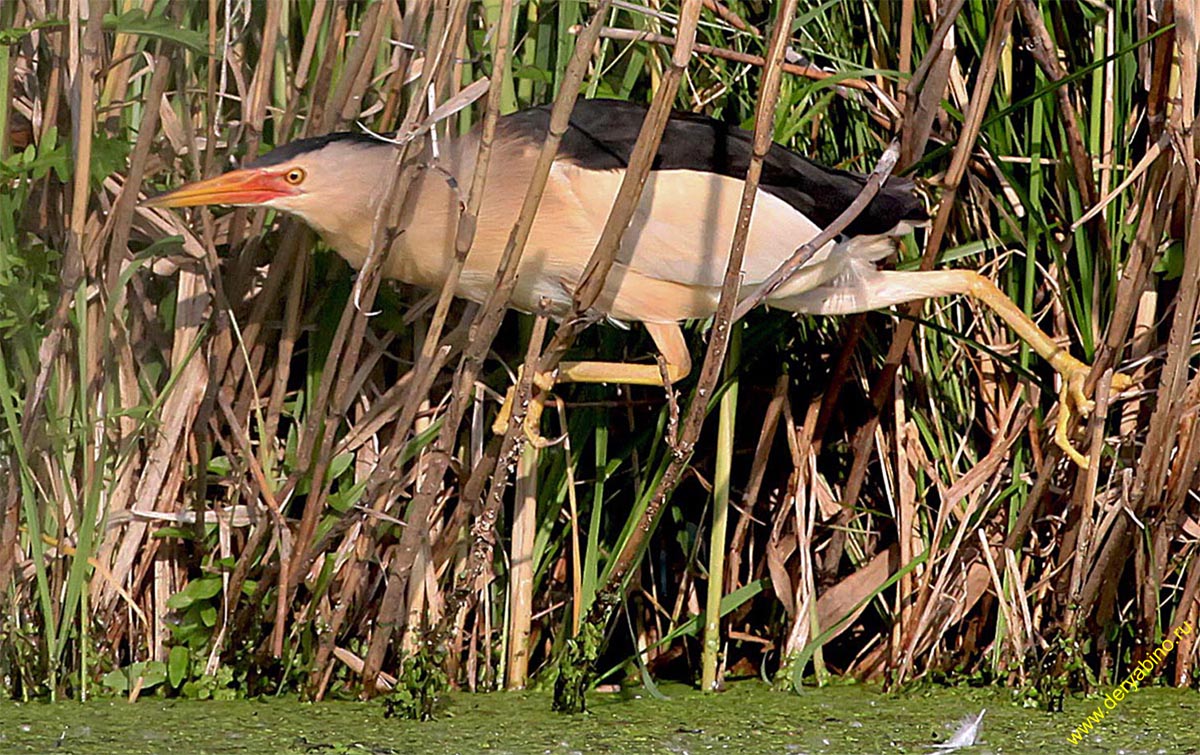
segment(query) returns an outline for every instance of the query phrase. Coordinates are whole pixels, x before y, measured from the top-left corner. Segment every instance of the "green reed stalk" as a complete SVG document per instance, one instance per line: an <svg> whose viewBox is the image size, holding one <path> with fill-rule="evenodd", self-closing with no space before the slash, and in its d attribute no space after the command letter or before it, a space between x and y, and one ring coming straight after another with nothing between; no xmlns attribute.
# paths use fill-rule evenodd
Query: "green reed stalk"
<svg viewBox="0 0 1200 755"><path fill-rule="evenodd" d="M721 637L720 632L720 607L723 593L730 487L730 476L734 446L738 387L737 371L740 355L742 325L741 321L732 325L728 354L723 368L728 387L720 399L717 449L714 474L714 501L709 556L703 644L701 690L716 691L720 683L718 673Z"/></svg>

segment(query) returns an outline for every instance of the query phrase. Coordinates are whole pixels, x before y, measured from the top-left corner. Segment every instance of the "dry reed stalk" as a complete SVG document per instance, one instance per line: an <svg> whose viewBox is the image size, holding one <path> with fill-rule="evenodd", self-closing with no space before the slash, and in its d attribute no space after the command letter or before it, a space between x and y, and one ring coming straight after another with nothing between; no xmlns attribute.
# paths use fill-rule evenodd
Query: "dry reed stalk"
<svg viewBox="0 0 1200 755"><path fill-rule="evenodd" d="M222 390L218 395L218 403L223 414L232 431L232 437L250 468L274 526L274 544L279 554L278 587L275 606L274 623L271 639L271 651L274 658L281 658L283 654L284 627L288 610L288 601L289 566L294 547L290 530L285 524L282 509L273 492L271 483L267 478L252 448L249 433L243 428L234 412L228 393Z"/></svg>
<svg viewBox="0 0 1200 755"><path fill-rule="evenodd" d="M110 223L112 230L109 246L107 281L118 282L123 265L128 264L131 257L129 243L139 187L143 180L159 118L159 108L146 107L138 131L138 138L130 157L128 174L112 211ZM128 348L128 336L114 332L114 342L125 342L121 376L121 407L131 410L139 404L141 398L136 376L132 372L132 349ZM128 509L136 483L136 464L131 461L121 473L121 479L105 508L108 515ZM147 93L147 102L158 102L164 94L170 72L170 57L160 51L154 60L154 70ZM108 563L115 543L115 537L106 534L99 545L98 558L101 563ZM130 419L121 423L120 444L135 443L136 423ZM107 295L109 311L114 311L124 306L126 290L113 288ZM100 583L92 583L92 595L98 597ZM119 324L114 317L113 331L119 331Z"/></svg>
<svg viewBox="0 0 1200 755"><path fill-rule="evenodd" d="M517 266L524 249L559 143L569 124L569 118L594 45L611 0L602 0L593 20L577 40L564 81L551 112L550 125L517 221L498 267L496 286L473 325L469 344L455 377L455 390L443 418L442 429L432 449L432 461L423 485L410 506L407 526L402 536L396 560L392 563L388 585L380 605L377 621L378 629L372 637L364 665L364 679L371 680L381 668L391 635L398 629L399 609L406 591L414 555L421 542L427 540L428 518L449 460L449 455L489 345L496 335L514 283Z"/></svg>
<svg viewBox="0 0 1200 755"><path fill-rule="evenodd" d="M740 581L742 557L753 519L753 512L758 501L767 469L767 462L777 436L789 382L787 374L782 374L777 378L771 397L763 418L763 424L756 445L748 479L741 501L741 514L735 527L728 551L728 566L724 584L726 593L751 580ZM791 434L789 427L786 431Z"/></svg>
<svg viewBox="0 0 1200 755"><path fill-rule="evenodd" d="M796 610L794 581L785 566L796 549L795 538L792 534L785 535L785 529L790 521L794 526L795 521L786 505L779 503L774 513L768 538L764 549L768 572L774 589L786 614L794 619ZM806 452L801 440L805 430L795 428L789 397L785 391L782 399L781 414L791 465L787 490L793 488L792 475L802 472L807 466L803 463ZM810 405L805 425L809 424L809 418L816 420Z"/></svg>
<svg viewBox="0 0 1200 755"><path fill-rule="evenodd" d="M959 186L966 171L992 91L1000 53L1009 36L1014 8L1012 0L1000 0L996 8L990 33L980 64L980 71L954 154L944 180L944 192L921 258L920 270L931 270L943 243ZM915 323L910 319L918 314L924 302L915 302L902 309L907 318L898 323L882 370L870 393L877 412L857 432L854 442L854 460L846 482L842 498L843 506L849 508L858 497L865 478L867 463L870 457L870 443L879 421L878 413L899 369L901 360L915 329Z"/></svg>
<svg viewBox="0 0 1200 755"><path fill-rule="evenodd" d="M301 315L300 309L309 267L304 258L312 243L312 234L299 223L292 221L288 225L275 262L271 266L271 272L277 275L286 271L290 283L284 297L283 325L278 342L273 379L263 422L262 435L264 439L276 438L291 371L292 358L299 335ZM274 68L279 35L281 4L270 4L265 19L261 58L265 64L256 67L251 85L251 97L249 107L249 136L246 147L248 156L257 154L263 130L268 98L268 88ZM318 0L311 15L309 32L305 37L298 71L302 72L293 83L293 94L282 117L277 120L277 134L290 134L296 108L301 100L298 94L303 86L303 77L307 75L306 54L310 61L318 33L324 19L326 0ZM266 213L259 212L247 234L253 238L261 235ZM264 457L274 451L265 443L259 448ZM251 374L258 373L258 367L252 364Z"/></svg>
<svg viewBox="0 0 1200 755"><path fill-rule="evenodd" d="M516 464L513 514L511 525L511 546L509 564L509 622L508 655L506 665L506 688L511 689L523 689L527 683L530 652L530 634L533 605L534 548L537 531L537 502L538 482L537 471L539 448L534 444L526 444L521 451ZM535 327L539 348L544 338L545 322L544 316Z"/></svg>
<svg viewBox="0 0 1200 755"><path fill-rule="evenodd" d="M366 262L356 278L354 292L345 307L330 352L329 362L339 365L337 369L324 372L316 408L310 418L311 442L315 444L318 438L316 426L329 407L337 418L346 414L365 375L359 365L360 346L364 341L369 308L380 283L380 267L393 240L395 224L416 168L407 164L413 142L404 142L397 151L393 181L377 215L369 254ZM461 33L466 7L464 2L454 2L450 19L438 20L436 13L430 32L431 37L442 41L438 53L425 70L416 91L426 92L438 74L448 66L453 58L445 52L454 48L456 39ZM322 481L319 494L308 499L301 527L311 526L329 494L332 481L325 473L333 454L336 423L326 420L313 479ZM359 35L359 44L367 37L372 40L370 48L360 49L357 43L351 57L361 61L355 81L343 87L343 79L334 98L337 109L349 108L351 102L360 97L380 40L379 29L373 25L371 33ZM413 97L397 133L414 134L426 108L426 97ZM326 123L338 124L337 116L326 110ZM310 550L302 559L309 562L314 554ZM410 19L415 23L421 24L424 19Z"/></svg>
<svg viewBox="0 0 1200 755"><path fill-rule="evenodd" d="M1030 609L1030 602L1025 586L1028 576L1018 565L1015 554L1012 550L1004 548L1003 552L1009 577L1016 590L1016 600L1020 609L1021 627L1025 634L1025 643L1032 648L1039 641L1035 633L1033 618Z"/></svg>
<svg viewBox="0 0 1200 755"><path fill-rule="evenodd" d="M1026 650L1022 638L1015 630L1019 625L1018 619L1019 611L1011 604L998 570L985 532L981 529L977 529L976 533L980 542L980 551L983 555L996 599L999 614L1003 617L1005 626L1004 630L1012 645L1012 658L1017 661L1024 658ZM1001 648L995 648L998 654L1002 652ZM1001 631L997 625L997 635Z"/></svg>
<svg viewBox="0 0 1200 755"><path fill-rule="evenodd" d="M1135 316L1141 293L1145 288L1154 255L1154 243L1161 238L1167 221L1166 214L1158 211L1159 195L1152 198L1148 195L1164 188L1165 161L1161 155L1151 166L1142 185L1144 200L1138 214L1138 227L1126 261L1124 273L1118 281L1116 297L1108 328L1093 361L1093 368L1084 389L1090 389L1103 370L1111 367L1125 340ZM1146 117L1150 128L1148 138L1157 141L1165 132L1161 114L1169 97L1170 64L1175 48L1174 29L1169 29L1157 39L1153 49L1154 59L1152 69L1144 69L1149 80ZM1173 203L1179 191L1177 177L1172 173L1164 194L1167 205ZM1160 165L1160 171L1153 170L1154 164Z"/></svg>
<svg viewBox="0 0 1200 755"><path fill-rule="evenodd" d="M490 77L491 82L480 132L480 143L465 208L457 222L454 243L454 259L441 290L416 364L412 371L422 379L413 382L403 399L398 435L403 437L414 421L417 408L428 392L441 367L432 365L440 348L441 336L466 258L474 242L475 229L483 199L499 113L504 77L509 64L513 7L513 0L503 0ZM404 445L397 441L389 453L388 462L394 461L394 456Z"/></svg>
<svg viewBox="0 0 1200 755"><path fill-rule="evenodd" d="M267 3L262 28L262 47L253 66L253 72L248 89L244 94L245 100L243 107L243 128L246 135L246 154L252 157L258 154L266 117L269 91L272 81L277 52L283 3ZM238 234L244 232L247 237L252 238L261 235L265 223L266 211L253 212L253 220L247 228L240 221L241 217L236 214L231 222L231 245L236 246L239 239Z"/></svg>
<svg viewBox="0 0 1200 755"><path fill-rule="evenodd" d="M125 98L130 82L130 76L134 61L134 51L138 40L136 35L119 33L114 35L110 59L103 88L98 98L96 107L97 113L108 112L107 116L104 120L104 129L110 136L117 136L119 127L121 103ZM154 0L142 0L141 9L143 13L149 14L153 10Z"/></svg>
<svg viewBox="0 0 1200 755"><path fill-rule="evenodd" d="M1071 604L1076 606L1084 574L1084 565L1090 563L1094 548L1095 512L1097 501L1096 491L1099 479L1099 458L1104 446L1104 420L1110 399L1112 371L1110 367L1097 387L1096 400L1097 409L1089 424L1090 448L1089 459L1091 463L1085 474L1083 484L1076 484L1072 505L1079 513L1080 523L1073 548L1068 549L1064 542L1064 551L1074 551L1068 586L1069 605L1064 624L1073 625Z"/></svg>
<svg viewBox="0 0 1200 755"><path fill-rule="evenodd" d="M1169 171L1170 152L1159 157L1147 172L1143 185L1142 200L1137 214L1138 224L1131 244L1125 273L1119 281L1114 310L1104 343L1097 352L1093 367L1093 372L1102 365L1110 366L1136 311L1136 306L1153 257L1151 250L1161 236L1167 221L1166 215L1156 211L1165 185L1165 196L1173 198L1180 188L1178 177ZM1043 499L1050 485L1056 463L1060 455L1056 447L1051 447L1044 463L1040 464L1038 476L1025 504L1022 508L1005 541L1005 548L1017 549L1027 535L1035 517L1040 513ZM1100 577L1089 577L1090 589L1086 583L1081 596L1081 605L1089 605L1102 581ZM1115 545L1110 543L1096 558L1107 563L1116 554ZM1095 572L1096 562L1089 566L1089 572Z"/></svg>
<svg viewBox="0 0 1200 755"><path fill-rule="evenodd" d="M898 165L903 169L911 166L924 151L931 133L934 119L941 110L942 97L947 88L956 47L953 36L949 34L966 0L948 0L938 15L938 23L933 34L933 41L918 69L910 79L903 92L904 106L901 153ZM912 19L903 26L908 31ZM910 10L906 4L906 15Z"/></svg>
<svg viewBox="0 0 1200 755"><path fill-rule="evenodd" d="M257 545L265 533L264 529L256 528L252 534L248 548L237 561L233 573L232 585L234 585L233 598L229 601L231 613L235 608L239 593L236 588L245 577L248 564L246 559L252 557ZM286 606L287 582L292 581L293 577L286 565L281 563L281 568L276 571L283 583L280 597L277 601L277 612L275 626L275 638L272 642L277 651L281 648L284 613L281 606ZM272 266L272 276L268 277L269 282L273 279L280 280L282 272L286 265L280 264L281 260L276 260L276 264ZM281 491L284 498L290 495L290 488L287 484ZM271 300L271 296L265 296L259 299L259 304ZM247 364L238 360L233 360L234 365ZM260 483L259 488L269 493L265 486ZM257 371L257 367L251 366L251 374ZM257 311L265 313L265 308L259 307ZM248 387L253 388L253 383L248 383ZM290 245L284 244L285 249ZM233 417L241 412L232 414ZM253 348L253 340L250 347ZM236 383L236 373L234 378ZM236 424L232 421L232 426Z"/></svg>
<svg viewBox="0 0 1200 755"><path fill-rule="evenodd" d="M289 605L291 595L316 555L314 537L317 515L323 508L331 481L324 479L331 459L332 435L337 423L329 420L319 438L316 421L324 419L329 409L340 416L349 408L349 392L354 383L359 347L363 340L365 318L356 306L361 300L357 292L346 305L330 351L330 363L338 367L324 371L314 407L302 437L301 468L290 476L277 492L283 500L289 498L302 474L308 470L308 461L313 461L313 489L306 502L295 540L298 545L287 554L280 552L278 607ZM370 254L357 284L368 293L363 297L369 302L374 296L374 287L378 285L377 271L382 254ZM355 48L364 68L373 65L373 56L362 45L379 44L378 38L367 34L367 39L360 37ZM276 613L273 631L273 647L280 650L288 612L280 608ZM398 167L405 157L401 149L388 196L403 192L407 174ZM377 223L371 249L384 248L387 222ZM348 84L339 88L334 104L340 99L351 97L356 88ZM423 97L415 102L407 117L407 123L415 123ZM312 458L314 449L319 449L316 458ZM345 76L357 69L351 66Z"/></svg>
<svg viewBox="0 0 1200 755"><path fill-rule="evenodd" d="M1188 381L1195 325L1200 319L1200 232L1194 220L1200 209L1200 192L1196 189L1200 174L1196 169L1197 149L1192 131L1197 105L1198 36L1194 25L1199 14L1193 4L1180 3L1176 6L1177 42L1180 69L1178 85L1167 127L1182 161L1174 170L1185 175L1176 212L1189 207L1183 229L1184 261L1156 397L1145 444L1141 451L1131 510L1139 518L1153 514L1153 542L1146 556L1148 577L1143 583L1139 622L1145 632L1153 631L1159 624L1158 590L1165 582L1171 541L1179 532L1186 493L1191 488L1199 455L1192 439L1196 413L1200 405L1200 381ZM1109 538L1119 542L1130 528L1121 521ZM1178 449L1175 459L1165 449Z"/></svg>
<svg viewBox="0 0 1200 755"><path fill-rule="evenodd" d="M951 32L966 0L943 0L937 14L937 21L928 50L904 90L905 110L901 132L901 152L897 167L906 169L924 150L931 132L933 120L940 108L943 95L948 85L951 66L955 59L955 46ZM843 328L840 348L832 370L829 385L821 398L820 411L811 432L802 439L803 445L819 449L842 389L849 374L849 369L866 323L866 314L850 316ZM824 572L835 570L840 557L841 546L836 544L827 555Z"/></svg>
<svg viewBox="0 0 1200 755"><path fill-rule="evenodd" d="M1128 530L1129 525L1127 517L1117 517L1113 522L1102 547L1088 567L1088 576L1080 592L1079 603L1081 612L1092 610L1106 582L1111 584L1127 562ZM1146 250L1142 243L1151 238L1160 238L1170 213L1157 211L1167 168L1162 164L1162 170L1151 169L1143 211L1131 253L1129 265L1134 270L1125 277L1142 280L1147 271L1145 260L1149 255L1138 259ZM1170 446L1149 446L1149 440L1143 450L1135 483L1137 487L1130 508L1138 517L1149 502L1145 494L1153 489L1154 480L1162 484L1165 467L1161 459L1162 450ZM1133 309L1131 303L1136 297L1136 289L1122 285L1118 291L1118 308L1110 325L1109 340L1113 339L1118 331L1117 316L1124 302L1131 320ZM1183 408L1170 392L1160 390L1163 399L1156 408L1158 422L1169 422L1170 414ZM1182 188L1182 176L1171 170L1164 194L1170 197ZM1171 428L1152 424L1155 443L1169 443ZM1018 524L1026 522L1024 516Z"/></svg>
<svg viewBox="0 0 1200 755"><path fill-rule="evenodd" d="M762 39L762 34L758 29L748 23L739 15L717 0L703 0L704 6L735 29L748 34L757 39Z"/></svg>
<svg viewBox="0 0 1200 755"><path fill-rule="evenodd" d="M342 76L334 93L334 102L338 109L331 130L343 129L353 123L361 110L363 96L371 81L374 65L382 40L388 29L396 6L396 0L368 5L359 29L359 38L346 61L348 69L355 72L354 76ZM454 57L446 53L457 48L457 40L464 31L465 10L460 3L449 3L452 18L445 24L450 34L441 40L435 32L430 38L438 41L440 46L435 54L439 62L431 66L435 77L444 71L443 66ZM332 108L325 114L325 123L329 123ZM440 10L446 6L440 3L435 6L435 10ZM414 97L413 100L424 100L424 97ZM440 28L435 20L434 29ZM427 87L416 91L427 91ZM410 113L413 106L410 101Z"/></svg>
<svg viewBox="0 0 1200 755"><path fill-rule="evenodd" d="M938 22L934 28L927 53L912 75L906 88L906 98L910 100L917 93L919 89L925 86L932 67L936 65L946 40L952 31L963 6L966 0L942 0L936 15Z"/></svg>
<svg viewBox="0 0 1200 755"><path fill-rule="evenodd" d="M1088 154L1080 127L1080 119L1072 97L1069 85L1063 84L1055 90L1059 106L1062 111L1069 153L1077 187L1085 205L1092 206L1096 197L1096 187L1092 169L1092 157ZM1032 0L1018 0L1017 7L1026 26L1031 33L1029 50L1047 77L1053 82L1060 82L1068 75L1058 58L1057 49L1042 17L1042 12ZM1111 257L1111 243L1106 224L1097 221L1093 226L1104 257Z"/></svg>
<svg viewBox="0 0 1200 755"><path fill-rule="evenodd" d="M771 145L771 137L782 72L781 67L797 2L785 0L776 19L776 27L772 34L768 58L756 106L756 122L751 154L719 300L695 395L682 426L682 431L674 444L672 458L642 516L641 526L636 527L609 567L609 578L589 613L589 620L602 626L623 592L626 576L640 555L641 550L666 499L673 491L690 457L707 411L708 401L716 384L724 361L739 293L743 258L764 158ZM698 3L685 4L672 61L672 72L681 72L690 56L695 34L695 18L687 15L689 9L698 16ZM724 575L712 575L713 584L720 584ZM660 135L665 122L665 112L658 129ZM577 295L577 305L583 300Z"/></svg>
<svg viewBox="0 0 1200 755"><path fill-rule="evenodd" d="M815 550L814 535L818 509L815 503L815 458L811 456L800 460L806 471L801 467L795 467L786 500L790 501L796 541L796 550L799 555L798 574L793 582L794 592L791 597L795 611L781 651L784 662L781 670L793 674L801 670L793 667L801 653L824 629L819 622L820 617L816 580L816 571L813 558ZM817 646L812 658L819 682L823 682L825 674L822 648Z"/></svg>
<svg viewBox="0 0 1200 755"><path fill-rule="evenodd" d="M915 17L915 0L902 0L901 4L899 48L897 67L901 74L911 74L912 56L913 28ZM901 91L898 101L901 107L905 107L908 97Z"/></svg>
<svg viewBox="0 0 1200 755"><path fill-rule="evenodd" d="M909 434L916 429L908 418L903 385L897 385L894 394L893 404L894 438L898 495L895 504L895 514L901 564L911 563L923 550L922 538L919 530L915 477L916 461L909 456ZM919 575L909 571L898 582L894 604L893 615L895 619L891 639L894 648L899 646L902 629L911 619L912 608L914 604L914 593Z"/></svg>
<svg viewBox="0 0 1200 755"><path fill-rule="evenodd" d="M676 37L638 30L607 27L600 33L604 38L625 41L671 46L676 45ZM697 42L693 49L696 54L714 57L761 68L765 67L766 61L762 56L730 49L713 46ZM781 65L784 72L818 81L829 79L839 75L813 66L799 65L784 62ZM843 87L869 93L879 93L869 83L857 78L838 78L836 86Z"/></svg>

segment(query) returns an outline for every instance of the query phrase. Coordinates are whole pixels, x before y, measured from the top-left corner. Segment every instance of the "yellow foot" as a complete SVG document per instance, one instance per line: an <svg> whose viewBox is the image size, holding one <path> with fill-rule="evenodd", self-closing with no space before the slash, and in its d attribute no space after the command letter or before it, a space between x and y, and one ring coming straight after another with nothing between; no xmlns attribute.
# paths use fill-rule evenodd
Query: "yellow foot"
<svg viewBox="0 0 1200 755"><path fill-rule="evenodd" d="M555 380L553 375L543 373L534 376L533 384L538 393L528 404L522 426L526 438L538 448L543 448L554 444L540 435L540 423L544 405L544 395L553 387ZM507 431L512 415L517 385L508 387L504 401L492 425L492 432L497 435L504 435ZM521 371L519 371L517 383L521 380Z"/></svg>
<svg viewBox="0 0 1200 755"><path fill-rule="evenodd" d="M1072 445L1068 436L1068 427L1072 414L1076 414L1082 418L1089 416L1096 404L1084 393L1084 384L1092 367L1067 356L1070 361L1056 366L1062 377L1063 382L1059 394L1059 411L1054 438L1055 442L1076 465L1085 470L1089 468L1089 460ZM1113 373L1111 388L1113 395L1119 394L1132 386L1133 382L1130 376L1120 373Z"/></svg>

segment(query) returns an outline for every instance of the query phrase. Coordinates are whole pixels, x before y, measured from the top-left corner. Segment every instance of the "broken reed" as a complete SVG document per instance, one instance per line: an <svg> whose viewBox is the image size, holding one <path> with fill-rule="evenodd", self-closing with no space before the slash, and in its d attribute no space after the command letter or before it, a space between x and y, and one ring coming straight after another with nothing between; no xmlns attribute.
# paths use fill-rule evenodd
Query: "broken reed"
<svg viewBox="0 0 1200 755"><path fill-rule="evenodd" d="M188 224L135 206L136 195L221 170L229 158L338 128L390 129L491 75L490 98L438 126L444 133L563 94L580 25L600 17L568 92L648 101L668 77L678 5L651 12L563 3L343 3L324 0L260 4L226 18L223 5L149 3L149 18L127 2L17 2L0 4L0 179L0 467L4 472L0 567L9 618L0 628L0 661L11 696L84 696L94 689L208 696L297 689L313 696L432 677L415 656L433 627L452 683L476 690L545 677L591 610L612 599L613 574L629 583L598 661L602 680L698 674L699 628L707 625L705 682L762 669L793 685L812 672L898 680L951 668L1013 683L1046 698L1047 679L1086 685L1094 668L1115 679L1161 627L1196 620L1194 487L1200 444L1191 418L1200 402L1193 356L1199 280L1193 166L1196 55L1190 6L1153 20L1136 1L1062 8L1049 0L880 4L799 2L777 110L773 137L828 163L868 172L885 144L898 137L901 169L929 181L933 198L953 198L896 263L979 266L1077 354L1136 371L1143 388L1078 431L1094 462L1088 474L1062 464L1044 429L1055 411L1047 376L1007 332L960 301L927 303L894 329L891 315L800 321L756 310L746 318L733 429L727 535L710 542L710 488L718 439L708 427L670 499L656 495L676 456L679 416L697 382L685 381L675 402L654 389L560 388L542 430L571 440L523 458L520 516L505 485L509 444L488 431L507 373L526 357L520 317L442 300L432 311L415 306L425 294L352 274L297 223L258 211L195 211ZM771 19L756 5L707 3L675 105L751 125ZM652 347L641 334L594 327L570 333L579 352L610 359L645 357ZM1181 641L1168 682L1184 682L1197 654ZM491 324L461 363L468 327L485 315ZM700 322L690 330L697 354L712 333ZM573 646L596 655L594 627ZM716 406L721 383L690 401Z"/></svg>

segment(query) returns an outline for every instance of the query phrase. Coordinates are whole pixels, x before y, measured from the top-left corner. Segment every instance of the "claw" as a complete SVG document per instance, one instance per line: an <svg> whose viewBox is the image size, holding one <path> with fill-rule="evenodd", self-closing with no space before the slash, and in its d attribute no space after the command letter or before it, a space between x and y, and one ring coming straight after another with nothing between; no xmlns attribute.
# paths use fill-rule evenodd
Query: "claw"
<svg viewBox="0 0 1200 755"><path fill-rule="evenodd" d="M1072 412L1083 418L1089 416L1095 407L1095 402L1085 394L1084 385L1091 368L1087 365L1072 359L1070 364L1059 367L1063 382L1059 394L1059 411L1054 436L1054 441L1074 463L1084 470L1089 469L1089 460L1072 445L1068 436L1068 428ZM1132 386L1133 382L1131 377L1122 373L1114 373L1112 377L1111 390L1114 395L1123 392Z"/></svg>
<svg viewBox="0 0 1200 755"><path fill-rule="evenodd" d="M1089 469L1090 463L1088 458L1081 453L1072 445L1068 435L1068 428L1071 415L1071 406L1074 394L1068 386L1068 382L1064 380L1064 384L1059 394L1059 409L1054 438L1055 442L1076 465L1085 470Z"/></svg>
<svg viewBox="0 0 1200 755"><path fill-rule="evenodd" d="M540 421L544 406L544 397L540 394L531 400L522 423L522 430L528 441L538 448L543 448L553 445L554 441L547 440L540 433ZM511 420L517 385L513 385L506 390L505 398L492 426L492 432L496 435L505 435ZM551 390L556 382L554 374L539 373L534 376L533 383L536 388L543 393ZM518 384L522 374L519 369L518 374Z"/></svg>
<svg viewBox="0 0 1200 755"><path fill-rule="evenodd" d="M492 432L496 435L502 435L507 431L507 427L511 418L513 404L515 400L515 386L510 386L506 392L505 397L492 425Z"/></svg>
<svg viewBox="0 0 1200 755"><path fill-rule="evenodd" d="M1067 387L1070 400L1076 412L1082 417L1089 417L1095 406L1095 402L1084 393L1084 385L1088 372L1087 368L1080 370L1074 371L1064 382Z"/></svg>
<svg viewBox="0 0 1200 755"><path fill-rule="evenodd" d="M523 422L522 429L527 440L536 448L546 448L554 443L546 439L540 433L541 416L544 408L544 402L542 394L531 400Z"/></svg>

